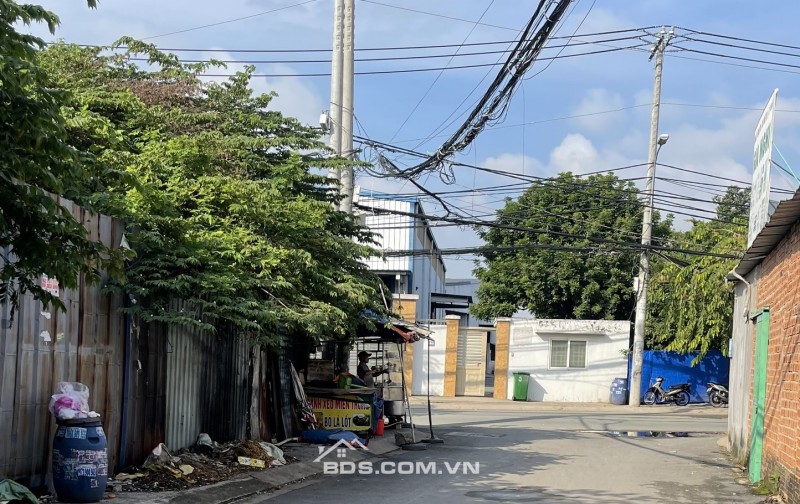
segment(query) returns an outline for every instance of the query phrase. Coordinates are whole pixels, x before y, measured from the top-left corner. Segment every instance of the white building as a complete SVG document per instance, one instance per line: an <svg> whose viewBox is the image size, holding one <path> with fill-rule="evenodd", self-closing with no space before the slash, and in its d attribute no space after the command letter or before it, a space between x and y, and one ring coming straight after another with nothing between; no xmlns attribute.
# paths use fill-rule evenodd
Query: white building
<svg viewBox="0 0 800 504"><path fill-rule="evenodd" d="M363 212L366 226L375 233L379 248L386 256L372 258L366 262L368 267L378 275L390 289L392 295L407 294L417 295L416 320L421 321L436 318L438 315L432 307L432 294L445 292L445 264L420 201L416 198L361 191L358 197L358 203Z"/></svg>
<svg viewBox="0 0 800 504"><path fill-rule="evenodd" d="M624 352L628 349L630 334L630 321L601 321L535 319L531 320L514 320L511 325L508 370L508 397L513 397L514 372L529 372L528 401L584 402L609 402L611 384L617 378L627 378L628 357Z"/></svg>

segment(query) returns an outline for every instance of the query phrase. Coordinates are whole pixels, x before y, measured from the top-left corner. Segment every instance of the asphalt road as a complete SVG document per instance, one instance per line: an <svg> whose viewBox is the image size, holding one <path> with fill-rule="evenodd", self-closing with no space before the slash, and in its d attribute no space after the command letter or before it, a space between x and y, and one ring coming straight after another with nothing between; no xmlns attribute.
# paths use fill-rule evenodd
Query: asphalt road
<svg viewBox="0 0 800 504"><path fill-rule="evenodd" d="M632 410L601 412L458 411L439 408L434 413L435 434L445 440L444 444L429 446L426 451L398 451L373 459L369 466L351 468L337 463L347 459L333 459L338 471L356 469L356 474L329 474L253 500L252 504L272 502L300 503L315 502L361 504L497 502L546 503L755 503L764 501L735 482L736 476L716 443L726 428L724 413L703 414L664 410L664 414L640 413ZM427 415L415 407L417 425L427 427ZM419 468L429 474L405 474ZM420 437L428 437L424 429Z"/></svg>

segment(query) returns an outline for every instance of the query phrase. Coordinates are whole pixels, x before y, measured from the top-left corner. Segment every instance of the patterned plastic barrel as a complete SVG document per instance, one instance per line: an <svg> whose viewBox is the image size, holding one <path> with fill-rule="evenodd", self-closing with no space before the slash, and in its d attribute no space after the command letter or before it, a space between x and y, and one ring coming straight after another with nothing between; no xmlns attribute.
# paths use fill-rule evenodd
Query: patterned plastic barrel
<svg viewBox="0 0 800 504"><path fill-rule="evenodd" d="M628 380L625 378L616 378L612 383L610 390L610 402L615 405L626 405L628 402Z"/></svg>
<svg viewBox="0 0 800 504"><path fill-rule="evenodd" d="M53 485L60 502L69 503L94 503L102 500L107 486L108 470L107 441L99 418L87 418L89 419L59 420L53 443Z"/></svg>

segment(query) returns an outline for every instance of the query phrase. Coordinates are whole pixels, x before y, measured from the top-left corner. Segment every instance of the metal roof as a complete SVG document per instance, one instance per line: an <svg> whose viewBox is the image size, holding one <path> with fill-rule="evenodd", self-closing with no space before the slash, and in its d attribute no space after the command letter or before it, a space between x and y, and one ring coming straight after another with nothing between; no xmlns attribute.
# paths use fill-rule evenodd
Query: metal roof
<svg viewBox="0 0 800 504"><path fill-rule="evenodd" d="M741 276L747 275L767 257L778 245L800 218L800 190L798 190L791 199L781 201L765 226L757 236L734 271Z"/></svg>

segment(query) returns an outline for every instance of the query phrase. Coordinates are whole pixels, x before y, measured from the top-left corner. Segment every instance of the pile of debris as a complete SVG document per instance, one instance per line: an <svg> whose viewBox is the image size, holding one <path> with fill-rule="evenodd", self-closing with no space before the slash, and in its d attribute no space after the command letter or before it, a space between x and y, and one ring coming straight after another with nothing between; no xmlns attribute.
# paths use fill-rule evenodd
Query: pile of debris
<svg viewBox="0 0 800 504"><path fill-rule="evenodd" d="M172 454L163 443L155 448L142 466L127 472L117 474L108 484L116 492L153 492L181 490L215 483L227 480L239 474L287 464L287 460L280 448L274 444L247 440L224 443L213 442L207 434L201 434L192 450L182 449Z"/></svg>

